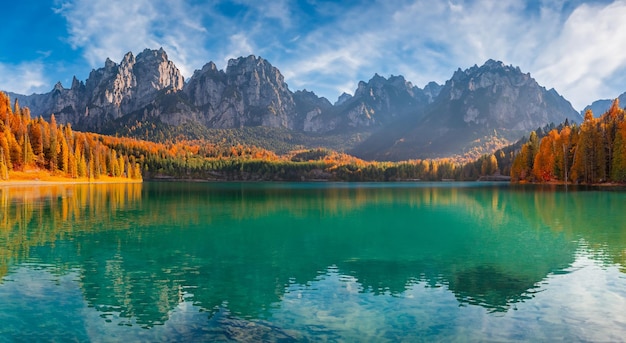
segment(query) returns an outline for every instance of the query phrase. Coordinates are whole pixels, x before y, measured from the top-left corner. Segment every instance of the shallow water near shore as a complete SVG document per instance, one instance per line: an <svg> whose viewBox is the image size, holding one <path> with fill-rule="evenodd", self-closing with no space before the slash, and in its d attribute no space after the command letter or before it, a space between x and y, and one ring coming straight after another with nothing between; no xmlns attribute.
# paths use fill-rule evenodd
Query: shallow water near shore
<svg viewBox="0 0 626 343"><path fill-rule="evenodd" d="M626 218L623 214L626 190L484 183L151 183L135 184L39 186L27 189L0 188L0 327L0 341L258 341L281 342L304 341L429 341L621 341L626 335Z"/></svg>

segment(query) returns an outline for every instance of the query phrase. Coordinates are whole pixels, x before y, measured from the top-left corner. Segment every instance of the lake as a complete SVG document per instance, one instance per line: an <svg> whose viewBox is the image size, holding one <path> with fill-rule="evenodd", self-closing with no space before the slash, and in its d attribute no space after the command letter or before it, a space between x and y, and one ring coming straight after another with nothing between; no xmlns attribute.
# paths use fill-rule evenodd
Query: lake
<svg viewBox="0 0 626 343"><path fill-rule="evenodd" d="M63 341L236 341L297 342L570 341L624 341L626 333L626 189L517 185L498 183L147 183L142 184L0 187L0 342Z"/></svg>

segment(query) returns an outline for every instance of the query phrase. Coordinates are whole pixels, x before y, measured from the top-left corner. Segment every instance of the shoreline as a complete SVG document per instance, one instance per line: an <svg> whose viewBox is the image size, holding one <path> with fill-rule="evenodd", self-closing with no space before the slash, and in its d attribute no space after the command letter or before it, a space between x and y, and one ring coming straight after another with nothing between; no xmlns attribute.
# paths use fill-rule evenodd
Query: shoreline
<svg viewBox="0 0 626 343"><path fill-rule="evenodd" d="M626 183L611 182L595 183L578 183L559 181L537 182L522 181L514 182L511 181L511 184L516 185L547 185L570 186L574 186L581 187L579 186L606 187L626 187Z"/></svg>
<svg viewBox="0 0 626 343"><path fill-rule="evenodd" d="M134 183L143 183L143 180L139 179L111 178L109 179L88 180L80 179L56 180L6 180L0 181L0 187L13 187L36 186L65 185L73 185L96 184L111 184Z"/></svg>

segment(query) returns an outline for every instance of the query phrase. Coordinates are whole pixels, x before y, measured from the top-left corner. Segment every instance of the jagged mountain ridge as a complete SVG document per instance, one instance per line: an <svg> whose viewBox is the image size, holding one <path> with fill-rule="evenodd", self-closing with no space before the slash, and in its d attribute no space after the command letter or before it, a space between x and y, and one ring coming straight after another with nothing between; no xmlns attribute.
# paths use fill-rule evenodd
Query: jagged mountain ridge
<svg viewBox="0 0 626 343"><path fill-rule="evenodd" d="M50 93L27 95L9 94L31 109L32 114L47 117L54 113L58 121L71 123L78 129L94 131L115 131L123 126L130 126L143 122L157 121L168 125L179 126L184 124L199 125L209 128L238 128L256 126L283 128L304 132L319 133L349 129L374 129L383 125L397 116L420 112L423 106L437 89L437 85L429 85L428 94L399 77L393 76L388 80L377 75L369 82L361 82L356 93L340 105L334 106L326 99L305 90L294 92L290 91L280 71L264 59L253 55L229 60L226 70L219 70L213 62L208 63L198 70L185 82L180 72L162 49L152 50L146 49L135 57L129 52L119 64L107 59L103 68L93 70L84 84L74 78L71 88L66 89L59 82Z"/></svg>
<svg viewBox="0 0 626 343"><path fill-rule="evenodd" d="M567 119L579 122L579 115L568 102L553 89L547 90L541 86L527 73L522 73L519 68L505 65L500 61L489 60L482 66L474 66L465 70L458 69L444 86L421 118L407 117L379 131L354 149L353 153L366 159L398 160L421 157L438 157L467 154L476 142L495 140L504 143L513 141L530 131L549 123L559 123ZM477 154L489 152L478 149Z"/></svg>
<svg viewBox="0 0 626 343"><path fill-rule="evenodd" d="M422 89L413 85L401 76L382 77L376 74L368 82L360 81L354 95L342 94L335 104L306 90L290 91L279 70L264 59L253 55L230 60L225 70L219 70L214 62L207 63L186 81L164 51L146 49L135 57L129 52L118 65L107 58L104 67L92 71L84 84L74 78L71 88L66 89L59 82L50 93L26 96L9 94L30 108L33 115L47 117L53 112L59 122L68 122L80 130L138 135L142 138L157 139L150 131L137 131L137 128L156 127L185 135L188 127L206 136L206 129L238 129L246 127L262 127L293 131L302 134L344 136L351 142L345 148L355 147L354 153L364 158L397 159L439 156L461 152L480 135L500 132L523 135L529 130L553 122L561 122L567 117L574 121L571 105L553 90L547 91L519 69L491 60L481 67L475 66L464 71L459 69L444 86L431 82ZM461 144L454 149L439 149L453 143ZM358 143L363 138L367 138L372 133L376 133L364 142ZM430 139L426 143L420 136ZM402 146L401 152L393 151Z"/></svg>

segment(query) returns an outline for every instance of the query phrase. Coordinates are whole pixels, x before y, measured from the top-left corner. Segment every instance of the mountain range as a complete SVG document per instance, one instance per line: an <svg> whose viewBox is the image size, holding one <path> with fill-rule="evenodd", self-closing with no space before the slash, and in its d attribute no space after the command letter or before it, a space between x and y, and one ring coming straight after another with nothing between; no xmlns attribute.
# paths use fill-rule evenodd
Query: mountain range
<svg viewBox="0 0 626 343"><path fill-rule="evenodd" d="M186 81L163 49L151 50L147 49L136 55L128 52L119 64L107 59L103 67L92 71L85 82L74 79L69 89L58 82L49 93L26 95L8 93L23 106L29 106L32 115L48 119L53 112L58 122L71 123L75 129L110 134L120 134L155 140L179 137L214 139L239 132L240 143L254 142L270 150L276 141L286 142L291 148L320 146L332 141L334 146L366 159L395 160L486 153L520 138L536 128L566 120L580 121L580 115L556 90L543 88L527 73L498 61L488 60L484 65L456 71L443 86L433 82L420 89L402 76L384 77L376 74L368 82L360 81L354 95L342 94L335 103L306 90L291 91L279 70L262 57L250 56L229 60L226 70L219 70L214 62L207 63Z"/></svg>

